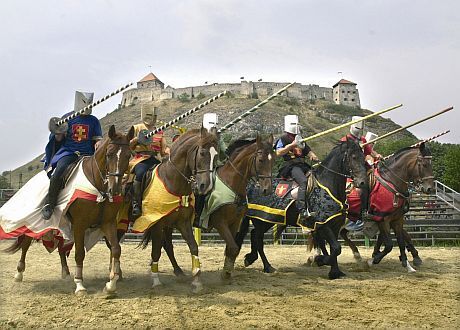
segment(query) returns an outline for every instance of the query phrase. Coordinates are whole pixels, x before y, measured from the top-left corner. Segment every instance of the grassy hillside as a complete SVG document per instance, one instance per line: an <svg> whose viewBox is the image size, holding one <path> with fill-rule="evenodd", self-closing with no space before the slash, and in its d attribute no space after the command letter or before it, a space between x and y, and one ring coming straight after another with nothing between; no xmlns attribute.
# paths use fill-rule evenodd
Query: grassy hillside
<svg viewBox="0 0 460 330"><path fill-rule="evenodd" d="M298 114L302 127L302 136L306 137L349 121L353 115L368 115L370 111L343 106L320 100L313 102L282 97L278 97L227 131L224 137L227 140L257 132L273 133L276 137L283 133L284 116L288 114ZM221 127L262 100L256 99L240 98L231 96L221 98L188 117L178 124L187 128L196 128L200 126L203 114L207 112L215 112L219 114L219 120ZM133 124L140 122L140 115L141 105L139 104L115 110L101 119L102 128L104 133L108 132L108 128L113 124L119 129L125 131ZM206 99L193 99L188 102L182 102L177 99L173 100L153 101L142 106L158 106L160 110L159 120L168 121L199 104ZM324 157L338 139L348 132L348 128L344 128L338 131L308 143L320 158ZM41 170L43 165L39 162L40 156L28 163L12 171L12 181L13 187L18 188L20 172L22 174L22 182L24 183ZM371 131L380 135L400 127L390 120L378 117L366 121L366 131ZM410 132L403 131L387 139L415 138ZM168 143L176 132L172 129L168 129L165 133ZM46 141L42 141L45 147Z"/></svg>

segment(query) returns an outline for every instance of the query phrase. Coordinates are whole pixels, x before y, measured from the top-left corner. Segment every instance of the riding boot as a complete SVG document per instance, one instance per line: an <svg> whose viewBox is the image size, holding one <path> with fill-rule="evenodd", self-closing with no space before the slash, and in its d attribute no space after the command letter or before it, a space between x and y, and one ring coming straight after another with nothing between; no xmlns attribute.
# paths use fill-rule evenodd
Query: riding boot
<svg viewBox="0 0 460 330"><path fill-rule="evenodd" d="M369 194L368 189L364 188L361 188L360 191L361 211L360 210L361 220L366 221L371 221L372 219L371 214L370 216L368 212L369 208Z"/></svg>
<svg viewBox="0 0 460 330"><path fill-rule="evenodd" d="M195 216L193 224L194 227L198 228L207 229L207 225L205 226L206 228L203 228L203 225L200 220L203 209L204 209L206 196L204 195L196 195L195 198Z"/></svg>
<svg viewBox="0 0 460 330"><path fill-rule="evenodd" d="M133 190L132 211L132 215L136 218L142 215L142 191L141 182L134 180L133 185Z"/></svg>
<svg viewBox="0 0 460 330"><path fill-rule="evenodd" d="M296 206L299 212L300 219L299 217L299 219L301 223L303 222L314 215L314 213L310 212L308 208L308 202L306 194L306 188L307 182L304 183L299 185L298 192L298 196L296 202Z"/></svg>
<svg viewBox="0 0 460 330"><path fill-rule="evenodd" d="M51 177L50 180L50 184L48 193L45 199L45 204L43 208L41 210L42 216L45 220L49 220L51 217L53 213L55 207L57 203L58 196L61 189L62 182L62 178Z"/></svg>

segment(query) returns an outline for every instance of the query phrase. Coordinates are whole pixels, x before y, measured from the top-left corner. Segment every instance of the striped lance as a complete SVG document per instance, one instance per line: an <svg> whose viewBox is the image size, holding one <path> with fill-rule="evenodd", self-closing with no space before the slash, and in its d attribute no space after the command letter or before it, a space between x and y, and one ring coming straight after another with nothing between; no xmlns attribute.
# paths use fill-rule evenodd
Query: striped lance
<svg viewBox="0 0 460 330"><path fill-rule="evenodd" d="M369 144L374 143L379 140L395 134L403 130L411 127L423 122L440 115L453 109L452 105L451 107L445 109L429 116L419 120L415 121L415 122L405 126L399 128L393 131L387 133L372 140L368 141L365 143L361 144L361 148L362 147Z"/></svg>
<svg viewBox="0 0 460 330"><path fill-rule="evenodd" d="M449 130L443 132L426 139L418 142L410 146L411 147L417 147L421 145L423 143L429 142L433 140L438 138L439 137L449 133L451 131ZM394 153L383 158L383 160L386 160L394 155Z"/></svg>
<svg viewBox="0 0 460 330"><path fill-rule="evenodd" d="M139 138L139 142L144 141L150 138L154 135L162 131L171 126L177 122L192 114L207 105L211 103L219 98L223 96L228 92L224 91L200 104L192 109L191 109L172 120L159 127L152 131L146 134L142 134L142 131L141 133L138 138Z"/></svg>
<svg viewBox="0 0 460 330"><path fill-rule="evenodd" d="M256 105L239 116L218 130L218 134L226 130L240 121L247 116L254 112L267 103L272 99L278 96L283 92L296 83L294 82L287 85L261 102Z"/></svg>

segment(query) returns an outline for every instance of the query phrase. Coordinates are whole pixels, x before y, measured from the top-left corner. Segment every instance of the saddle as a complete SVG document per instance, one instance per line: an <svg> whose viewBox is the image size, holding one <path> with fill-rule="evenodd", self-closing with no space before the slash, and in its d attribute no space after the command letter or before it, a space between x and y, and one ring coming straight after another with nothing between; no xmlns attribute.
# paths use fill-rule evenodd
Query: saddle
<svg viewBox="0 0 460 330"><path fill-rule="evenodd" d="M79 156L79 158L74 162L68 165L68 166L63 173L62 178L62 188L66 186L69 180L77 166L85 157L90 157L88 156Z"/></svg>

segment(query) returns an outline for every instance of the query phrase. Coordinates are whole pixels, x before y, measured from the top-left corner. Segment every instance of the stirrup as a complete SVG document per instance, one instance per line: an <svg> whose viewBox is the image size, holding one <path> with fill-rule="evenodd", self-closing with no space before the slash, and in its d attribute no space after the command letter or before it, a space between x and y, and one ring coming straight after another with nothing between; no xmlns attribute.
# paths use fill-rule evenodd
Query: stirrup
<svg viewBox="0 0 460 330"><path fill-rule="evenodd" d="M140 204L136 202L135 201L132 205L132 214L134 217L138 217L142 215L142 210Z"/></svg>
<svg viewBox="0 0 460 330"><path fill-rule="evenodd" d="M51 217L54 211L54 207L53 206L49 204L45 204L41 210L42 218L45 220L49 220Z"/></svg>

